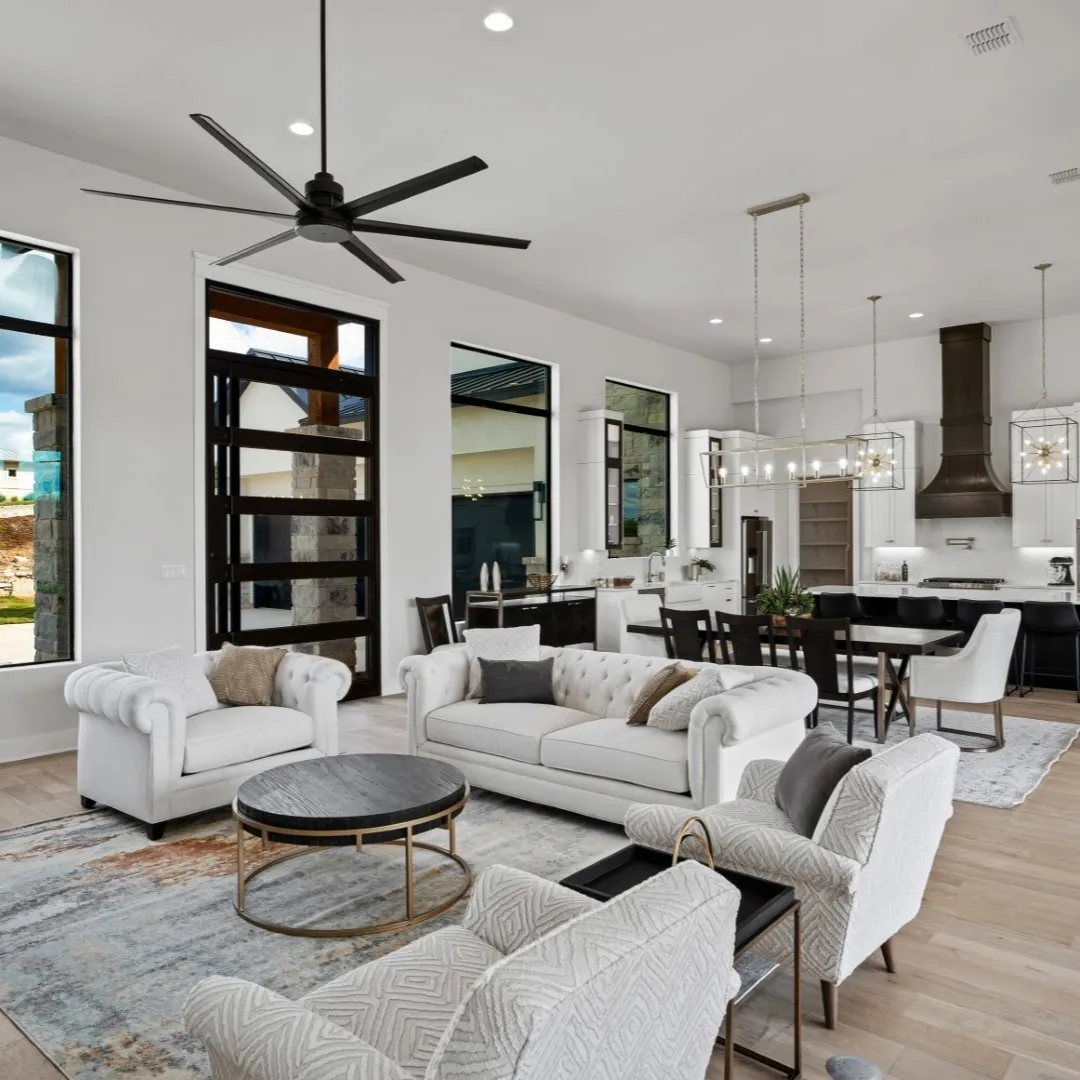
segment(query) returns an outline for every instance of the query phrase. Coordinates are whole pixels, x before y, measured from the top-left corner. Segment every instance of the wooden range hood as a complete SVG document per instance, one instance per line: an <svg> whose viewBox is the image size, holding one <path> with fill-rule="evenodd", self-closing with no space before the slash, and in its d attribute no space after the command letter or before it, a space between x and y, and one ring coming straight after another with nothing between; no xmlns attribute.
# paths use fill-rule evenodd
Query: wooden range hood
<svg viewBox="0 0 1080 1080"><path fill-rule="evenodd" d="M942 461L937 475L916 497L916 518L1004 517L1012 514L1012 497L997 478L991 463L991 424L989 348L992 330L985 322L941 328L940 337L942 352Z"/></svg>

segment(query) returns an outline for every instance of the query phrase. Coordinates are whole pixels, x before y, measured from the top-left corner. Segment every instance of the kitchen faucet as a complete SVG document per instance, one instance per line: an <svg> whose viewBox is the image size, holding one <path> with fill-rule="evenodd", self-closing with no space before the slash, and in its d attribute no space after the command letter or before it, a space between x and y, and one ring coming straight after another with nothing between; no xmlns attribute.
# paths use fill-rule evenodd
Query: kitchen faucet
<svg viewBox="0 0 1080 1080"><path fill-rule="evenodd" d="M666 557L664 551L658 550L649 554L647 565L647 584L651 584L655 581L663 582L665 577ZM662 567L661 571L659 575L654 575L652 568L652 561L655 556L660 556Z"/></svg>

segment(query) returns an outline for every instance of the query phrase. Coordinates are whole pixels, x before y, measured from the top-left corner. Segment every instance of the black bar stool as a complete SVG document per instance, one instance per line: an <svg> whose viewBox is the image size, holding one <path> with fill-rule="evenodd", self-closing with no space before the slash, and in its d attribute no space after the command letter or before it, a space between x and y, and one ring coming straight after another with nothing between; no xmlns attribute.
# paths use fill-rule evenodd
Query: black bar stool
<svg viewBox="0 0 1080 1080"><path fill-rule="evenodd" d="M1074 604L1065 602L1050 602L1028 601L1021 606L1021 629L1023 634L1019 678L1019 696L1025 696L1034 689L1034 678L1036 671L1036 645L1039 638L1058 638L1072 636L1074 645L1074 674L1077 690L1077 701L1080 702L1080 621ZM1025 690L1024 685L1025 675L1030 675L1030 683Z"/></svg>
<svg viewBox="0 0 1080 1080"><path fill-rule="evenodd" d="M818 607L819 617L825 619L847 619L854 623L866 622L866 617L857 594L853 592L823 592L818 595Z"/></svg>
<svg viewBox="0 0 1080 1080"><path fill-rule="evenodd" d="M902 596L897 600L897 614L901 624L908 627L927 629L936 629L946 625L946 616L941 598L936 596Z"/></svg>
<svg viewBox="0 0 1080 1080"><path fill-rule="evenodd" d="M964 633L965 644L983 615L1001 613L1004 607L1002 601L992 600L982 600L958 599L956 609L956 619Z"/></svg>

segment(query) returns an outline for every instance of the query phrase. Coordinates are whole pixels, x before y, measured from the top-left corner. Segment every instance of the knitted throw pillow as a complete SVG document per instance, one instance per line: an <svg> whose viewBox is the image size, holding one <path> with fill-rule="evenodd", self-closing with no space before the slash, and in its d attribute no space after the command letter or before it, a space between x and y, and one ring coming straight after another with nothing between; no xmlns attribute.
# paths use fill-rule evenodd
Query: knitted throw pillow
<svg viewBox="0 0 1080 1080"><path fill-rule="evenodd" d="M753 677L744 670L737 670L730 666L704 664L691 680L680 686L658 702L649 713L647 725L670 731L688 730L691 714L695 706L702 700L725 692L753 681Z"/></svg>
<svg viewBox="0 0 1080 1080"><path fill-rule="evenodd" d="M675 664L671 664L654 673L646 682L637 695L629 710L627 724L641 726L647 723L651 709L671 692L695 677L696 671Z"/></svg>
<svg viewBox="0 0 1080 1080"><path fill-rule="evenodd" d="M271 704L277 667L289 650L283 648L237 647L225 642L220 656L210 676L210 682L219 701L232 705L252 705L265 706Z"/></svg>

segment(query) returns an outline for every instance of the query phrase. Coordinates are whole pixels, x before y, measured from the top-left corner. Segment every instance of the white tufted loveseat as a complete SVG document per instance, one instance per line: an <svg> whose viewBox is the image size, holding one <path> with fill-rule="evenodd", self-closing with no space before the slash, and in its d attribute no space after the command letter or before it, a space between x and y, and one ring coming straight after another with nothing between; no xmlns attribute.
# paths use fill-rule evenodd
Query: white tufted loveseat
<svg viewBox="0 0 1080 1080"><path fill-rule="evenodd" d="M243 780L274 765L338 753L337 704L349 689L351 678L347 666L333 659L289 652L278 665L271 706L223 707L187 717L178 693L167 684L127 672L121 663L92 664L73 673L65 683L65 700L79 715L77 788L85 806L101 803L145 822L150 839L160 839L167 820L229 804ZM219 654L215 651L195 655L208 676Z"/></svg>
<svg viewBox="0 0 1080 1080"><path fill-rule="evenodd" d="M688 732L673 732L625 723L632 702L650 676L671 662L667 659L587 650L541 648L541 657L554 656L553 681L555 705L482 703L466 699L468 652L464 645L402 660L399 673L408 697L409 752L446 761L460 768L475 786L621 824L629 806L640 801L692 809L734 799L745 764L759 758L787 759L805 734L805 718L817 706L817 687L807 675L781 668L739 668L753 676L751 683L701 701L693 710Z"/></svg>

